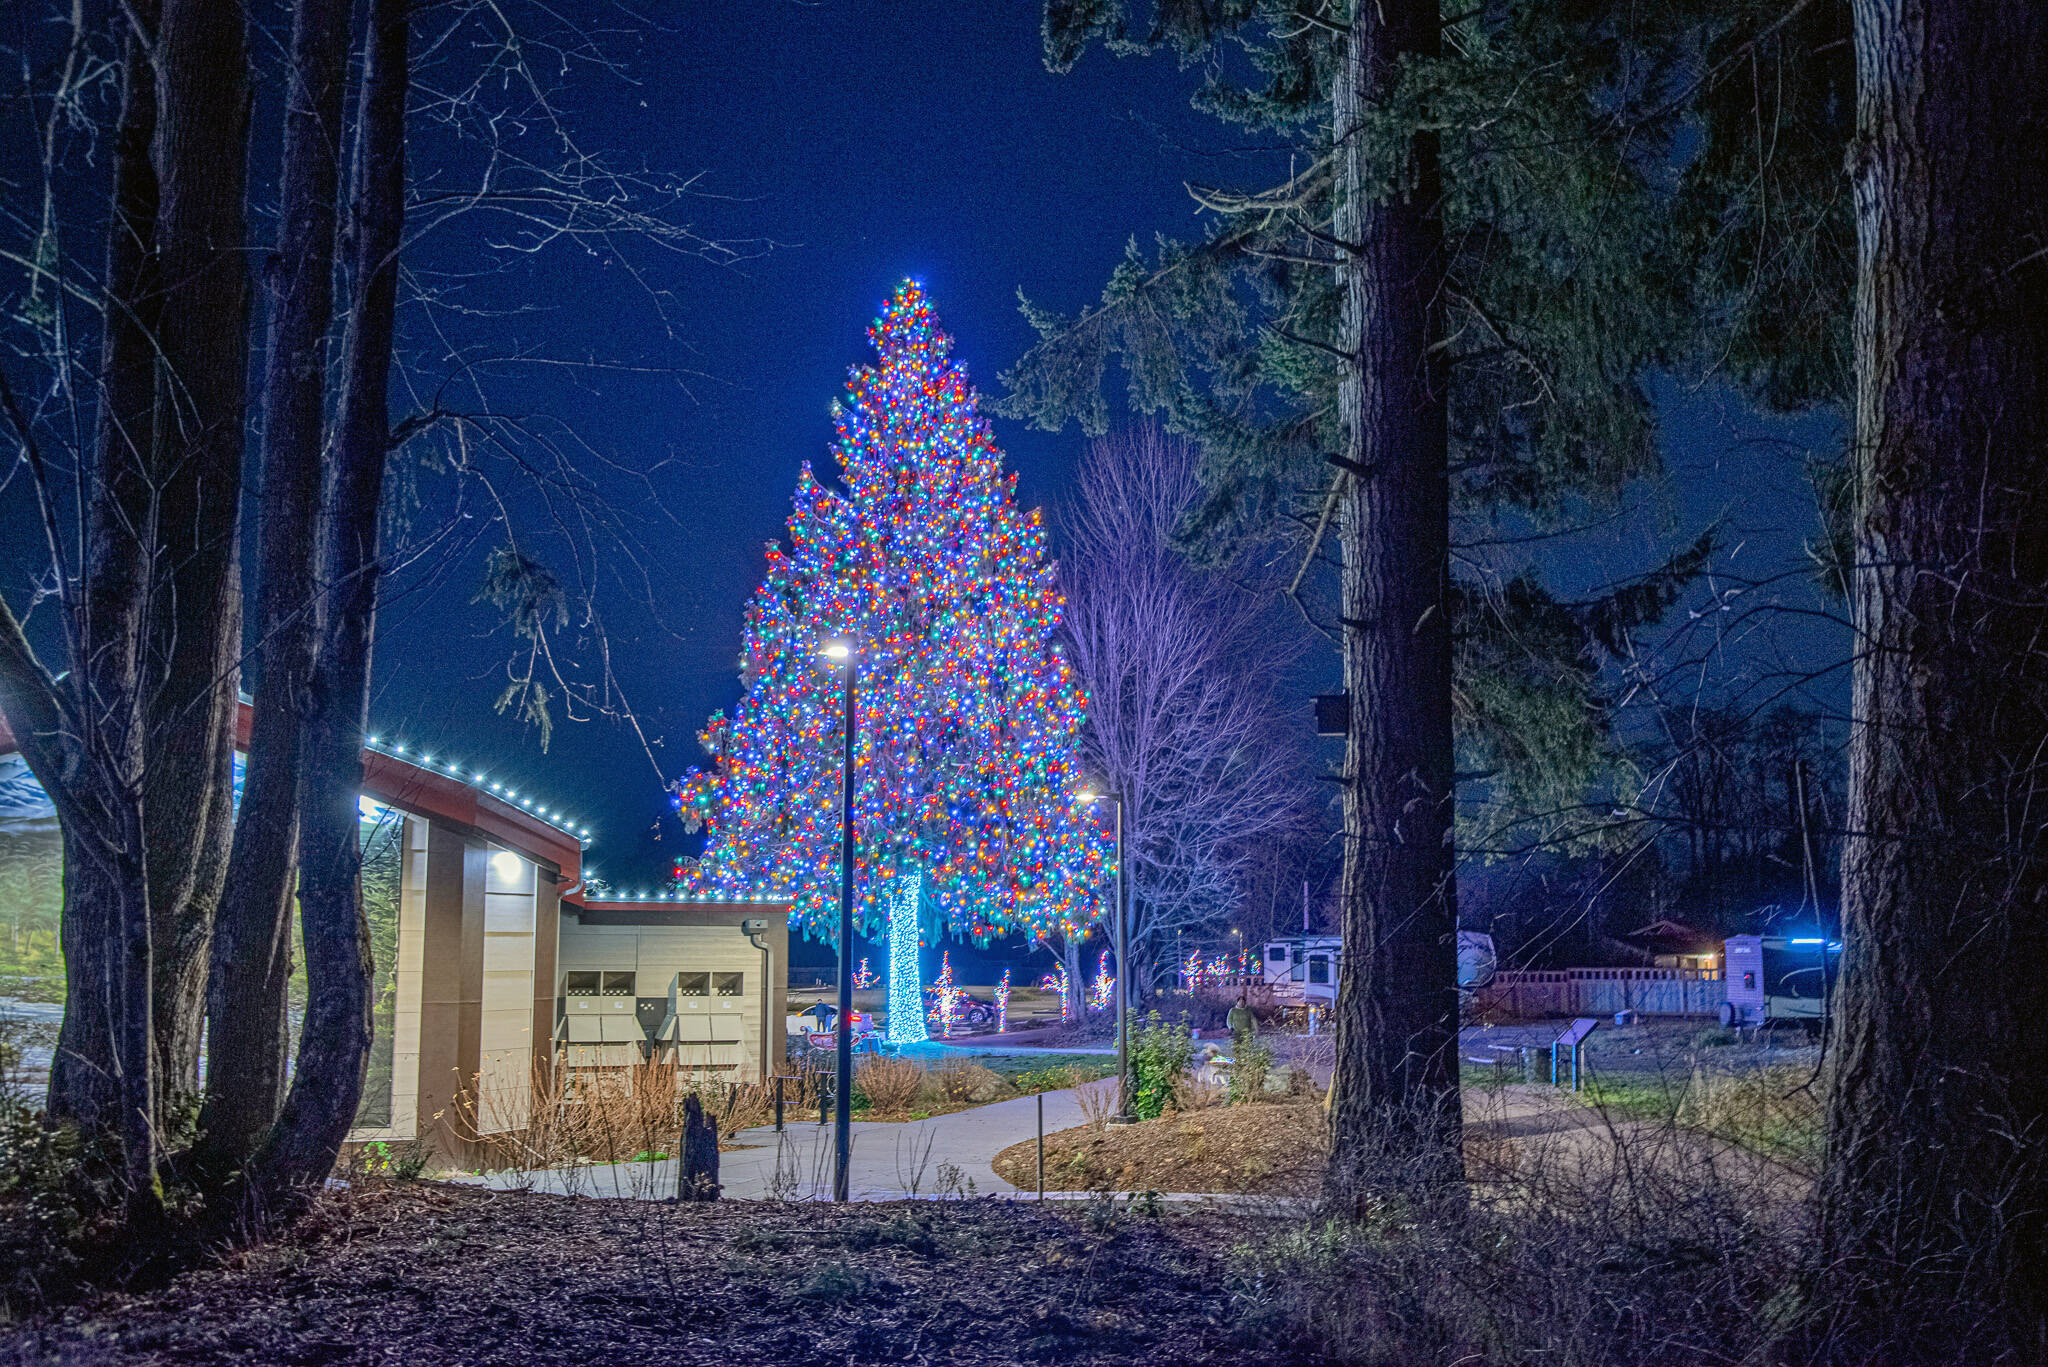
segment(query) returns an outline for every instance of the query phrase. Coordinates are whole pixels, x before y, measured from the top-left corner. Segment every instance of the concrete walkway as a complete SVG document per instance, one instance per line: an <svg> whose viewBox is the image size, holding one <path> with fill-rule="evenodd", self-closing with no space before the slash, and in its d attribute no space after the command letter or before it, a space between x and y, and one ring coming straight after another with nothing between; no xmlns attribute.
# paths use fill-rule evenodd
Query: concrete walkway
<svg viewBox="0 0 2048 1367"><path fill-rule="evenodd" d="M854 1201L900 1200L921 1196L1003 1194L1017 1190L994 1173L991 1160L1003 1149L1036 1136L1041 1096L1027 1096L907 1123L853 1122L849 1192ZM726 1199L819 1199L831 1196L834 1157L832 1124L818 1125L814 1114L790 1117L779 1136L771 1125L741 1131L720 1158L720 1174ZM453 1180L494 1189L644 1199L674 1195L678 1163L673 1158L654 1162L580 1165L568 1168L459 1177ZM1042 1093L1046 1134L1083 1124L1085 1117L1074 1089Z"/></svg>

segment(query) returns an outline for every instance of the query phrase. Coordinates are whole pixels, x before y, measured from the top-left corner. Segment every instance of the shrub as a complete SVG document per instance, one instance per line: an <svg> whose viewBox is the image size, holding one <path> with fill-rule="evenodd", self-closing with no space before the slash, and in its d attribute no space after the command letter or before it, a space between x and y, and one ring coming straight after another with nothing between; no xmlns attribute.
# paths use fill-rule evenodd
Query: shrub
<svg viewBox="0 0 2048 1367"><path fill-rule="evenodd" d="M866 1097L871 1107L877 1111L892 1112L910 1109L927 1082L928 1076L923 1067L909 1059L874 1058L861 1062L855 1073L855 1085L860 1094Z"/></svg>
<svg viewBox="0 0 2048 1367"><path fill-rule="evenodd" d="M1700 1031L1694 1038L1692 1043L1695 1048L1720 1048L1734 1046L1740 1043L1739 1033L1728 1028L1712 1027Z"/></svg>
<svg viewBox="0 0 2048 1367"><path fill-rule="evenodd" d="M1234 1051L1228 1077L1229 1099L1232 1105L1258 1100L1263 1096L1273 1060L1272 1050L1255 1038L1246 1036Z"/></svg>
<svg viewBox="0 0 2048 1367"><path fill-rule="evenodd" d="M75 1127L32 1114L22 1100L19 1079L0 1081L0 1324L41 1309L71 1293L79 1284L118 1278L135 1270L138 1258L149 1258L150 1251L133 1245L121 1229L121 1214L125 1190L118 1151L83 1137ZM184 1192L166 1192L167 1201L177 1201Z"/></svg>
<svg viewBox="0 0 2048 1367"><path fill-rule="evenodd" d="M1185 1025L1167 1024L1156 1011L1147 1014L1145 1026L1133 1034L1128 1056L1134 1084L1130 1110L1137 1120L1156 1119L1169 1105L1193 1057L1194 1047L1189 1030Z"/></svg>
<svg viewBox="0 0 2048 1367"><path fill-rule="evenodd" d="M956 1102L986 1102L994 1099L1005 1086L1002 1076L980 1063L962 1060L948 1060L937 1071L935 1080L941 1094L946 1100Z"/></svg>
<svg viewBox="0 0 2048 1367"><path fill-rule="evenodd" d="M1026 1095L1059 1090L1078 1085L1074 1075L1081 1070L1066 1066L1054 1066L1021 1072L1012 1080L1019 1092ZM1091 1080L1085 1077L1081 1081Z"/></svg>

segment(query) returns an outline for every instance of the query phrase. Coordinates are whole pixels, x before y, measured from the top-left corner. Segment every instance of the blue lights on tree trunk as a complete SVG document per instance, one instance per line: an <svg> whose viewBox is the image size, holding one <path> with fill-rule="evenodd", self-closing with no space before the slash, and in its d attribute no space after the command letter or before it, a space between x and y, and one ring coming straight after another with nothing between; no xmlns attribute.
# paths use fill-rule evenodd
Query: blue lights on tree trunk
<svg viewBox="0 0 2048 1367"><path fill-rule="evenodd" d="M923 1042L928 1038L919 963L919 916L922 886L922 872L900 874L890 895L888 928L889 948L887 1035L889 1042L897 1044Z"/></svg>

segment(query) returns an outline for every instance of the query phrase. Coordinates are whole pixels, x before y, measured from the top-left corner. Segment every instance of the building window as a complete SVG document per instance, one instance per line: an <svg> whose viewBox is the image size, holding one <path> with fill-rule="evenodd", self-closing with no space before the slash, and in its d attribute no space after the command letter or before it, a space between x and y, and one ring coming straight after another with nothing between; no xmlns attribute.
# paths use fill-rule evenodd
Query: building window
<svg viewBox="0 0 2048 1367"><path fill-rule="evenodd" d="M676 976L676 992L679 997L704 997L710 995L710 974L705 972L682 972Z"/></svg>
<svg viewBox="0 0 2048 1367"><path fill-rule="evenodd" d="M744 972L718 972L713 975L715 996L724 997L741 997L744 991Z"/></svg>
<svg viewBox="0 0 2048 1367"><path fill-rule="evenodd" d="M1283 963L1287 961L1287 949L1282 946L1273 946L1268 951L1267 956L1270 962Z"/></svg>
<svg viewBox="0 0 2048 1367"><path fill-rule="evenodd" d="M1329 969L1329 961L1326 957L1318 955L1310 958L1308 966L1308 981L1315 984L1328 984L1330 980Z"/></svg>

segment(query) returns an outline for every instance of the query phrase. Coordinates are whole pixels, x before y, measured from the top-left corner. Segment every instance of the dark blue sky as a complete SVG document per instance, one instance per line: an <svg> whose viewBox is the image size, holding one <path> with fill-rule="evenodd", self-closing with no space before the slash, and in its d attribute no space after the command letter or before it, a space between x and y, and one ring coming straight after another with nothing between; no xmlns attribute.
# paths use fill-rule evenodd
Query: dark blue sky
<svg viewBox="0 0 2048 1367"><path fill-rule="evenodd" d="M491 400L572 432L595 453L580 459L614 500L639 545L606 558L635 570L602 590L616 669L672 777L700 758L694 737L709 712L734 700L741 611L761 572L761 543L779 533L800 462L822 460L846 367L866 358L864 327L899 277L922 278L983 389L1032 341L1015 293L1069 310L1093 301L1131 234L1200 232L1185 181L1257 183L1260 155L1233 150L1244 138L1187 108L1195 77L1167 61L1114 60L1095 52L1068 76L1049 75L1041 64L1036 3L764 3L692 6L676 31L641 30L605 40L621 74L570 65L552 96L585 146L664 177L700 176L686 216L707 237L772 240L772 249L730 266L624 247L618 255L557 247L463 287L498 310L483 331L558 358L594 358L607 369L500 368ZM1818 661L1840 657L1839 639L1815 618L1751 610L1760 601L1824 608L1798 569L1800 540L1816 530L1801 462L1832 439L1827 421L1766 422L1721 391L1663 389L1669 481L1636 490L1629 513L1590 536L1541 548L1541 564L1570 592L1646 569L1718 516L1729 528L1714 588L1764 578L1770 585L1683 627L1707 668L1668 681L1675 696L1700 681L1761 703ZM597 833L590 864L625 889L652 885L680 841L655 770L628 729L604 722L558 726L545 756L533 731L492 712L509 643L474 604L475 554L413 579L385 614L374 725L486 764L585 819ZM1059 499L1083 439L997 424L1027 504ZM474 268L474 235L422 245L421 263ZM547 521L536 503L515 515L531 536Z"/></svg>
<svg viewBox="0 0 2048 1367"><path fill-rule="evenodd" d="M734 699L741 610L761 571L761 544L779 533L800 462L822 459L830 434L828 410L850 364L866 359L864 328L898 278L924 280L973 375L986 391L1033 335L1017 310L1017 289L1065 309L1093 300L1131 233L1199 231L1184 180L1229 175L1219 128L1187 109L1194 78L1166 62L1113 61L1098 54L1067 76L1049 75L1040 61L1037 6L1029 3L769 3L693 6L678 32L638 31L610 41L627 81L574 68L554 96L585 146L669 177L702 174L687 219L709 237L773 240L772 250L729 267L627 247L622 262L563 250L469 289L528 311L492 327L555 354L695 371L687 379L505 368L496 399L561 422L623 465L652 471L649 494L607 478L652 555L650 579L659 619L637 606L638 585L616 585L605 594L617 669L674 774L700 757L693 737L708 713ZM558 726L546 756L532 732L492 713L507 645L484 609L468 604L475 568L455 564L387 609L374 726L472 756L584 816L597 834L591 864L629 889L655 876L679 836L652 768L629 731L604 723ZM998 427L1028 504L1057 500L1082 438ZM624 267L669 296L659 312ZM429 243L427 253L473 250Z"/></svg>

